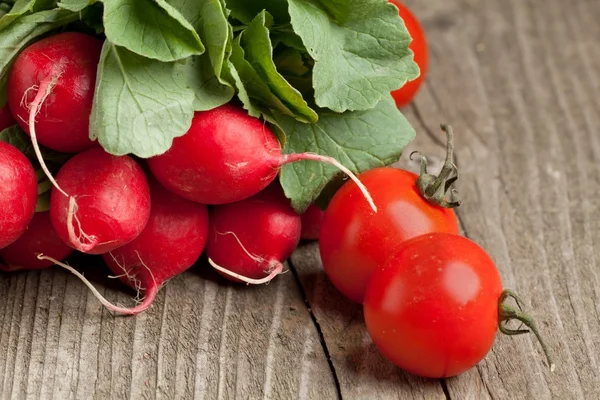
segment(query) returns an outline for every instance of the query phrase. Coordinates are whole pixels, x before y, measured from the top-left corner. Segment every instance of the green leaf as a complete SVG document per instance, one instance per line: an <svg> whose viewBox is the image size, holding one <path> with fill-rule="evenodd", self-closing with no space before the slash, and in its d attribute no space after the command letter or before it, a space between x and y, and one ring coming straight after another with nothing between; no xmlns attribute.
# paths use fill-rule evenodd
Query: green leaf
<svg viewBox="0 0 600 400"><path fill-rule="evenodd" d="M289 47L291 47L306 54L307 51L303 43L301 38L294 32L289 28L281 29L276 27L271 33L271 39L274 47L277 47L281 43Z"/></svg>
<svg viewBox="0 0 600 400"><path fill-rule="evenodd" d="M277 67L277 70L281 72L283 75L299 77L304 77L310 74L311 70L307 64L305 59L302 53L294 48L286 47L280 47L280 50L274 55L273 60Z"/></svg>
<svg viewBox="0 0 600 400"><path fill-rule="evenodd" d="M103 15L103 5L99 2L95 2L81 11L81 21L87 28L90 32L90 34L102 35L104 34Z"/></svg>
<svg viewBox="0 0 600 400"><path fill-rule="evenodd" d="M14 125L5 129L0 132L0 140L13 146L18 149L21 153L25 154L29 159L32 154L35 159L35 155L31 141L28 135L24 133L22 129L18 125Z"/></svg>
<svg viewBox="0 0 600 400"><path fill-rule="evenodd" d="M166 62L181 60L193 55L199 55L206 51L197 33L188 21L173 7L164 0L104 0L104 25L107 38L113 43L141 56Z"/></svg>
<svg viewBox="0 0 600 400"><path fill-rule="evenodd" d="M339 24L341 25L345 23L350 13L351 0L318 0L318 2L323 9Z"/></svg>
<svg viewBox="0 0 600 400"><path fill-rule="evenodd" d="M106 151L115 155L133 154L145 158L161 154L167 151L171 146L174 138L184 135L190 127L194 111L193 105L194 93L186 84L184 77L176 73L176 63L165 63L142 57L123 48L112 44L107 40L103 47L99 66L90 126L90 136L93 140L97 138Z"/></svg>
<svg viewBox="0 0 600 400"><path fill-rule="evenodd" d="M277 118L279 125L286 135L287 141L284 147L284 154L311 152L333 157L355 173L359 173L374 168L392 164L399 159L405 146L415 138L415 130L396 107L389 94L387 99L381 101L374 109L366 111L350 112L340 114L325 110L321 112L319 122L315 124L302 124L288 117L282 116ZM335 167L325 164L312 161L301 161L286 165L281 169L280 180L287 197L291 199L293 207L299 212L303 212L311 203L315 201L328 182L339 172Z"/></svg>
<svg viewBox="0 0 600 400"><path fill-rule="evenodd" d="M278 97L273 94L268 86L249 62L245 58L244 50L240 44L240 38L239 36L232 42L232 53L230 58L231 64L230 72L238 90L238 96L251 116L258 117L273 110L289 116L294 117L294 113L285 106Z"/></svg>
<svg viewBox="0 0 600 400"><path fill-rule="evenodd" d="M11 8L13 6L7 3L0 2L0 20L8 13L9 13Z"/></svg>
<svg viewBox="0 0 600 400"><path fill-rule="evenodd" d="M237 69L232 61L228 60L227 63L226 73L229 74L237 89L237 95L243 106L248 112L249 115L258 118L262 115L264 110L254 103L250 96L242 79Z"/></svg>
<svg viewBox="0 0 600 400"><path fill-rule="evenodd" d="M0 140L9 144L15 147L29 159L34 165L38 164L36 155L29 135L26 134L19 125L15 125L0 131ZM68 154L57 152L39 144L39 146L44 160L51 166L61 165L71 156Z"/></svg>
<svg viewBox="0 0 600 400"><path fill-rule="evenodd" d="M58 7L64 9L69 10L75 12L79 12L86 8L88 6L96 2L96 0L62 0L58 3Z"/></svg>
<svg viewBox="0 0 600 400"><path fill-rule="evenodd" d="M54 9L56 10L43 11L33 14L23 16L7 27L0 36L0 87L2 87L2 82L5 82L11 64L16 55L35 38L48 32L78 20L78 14L65 10Z"/></svg>
<svg viewBox="0 0 600 400"><path fill-rule="evenodd" d="M0 18L1 18L5 15L11 10L12 6L11 4L3 2L0 2Z"/></svg>
<svg viewBox="0 0 600 400"><path fill-rule="evenodd" d="M214 72L208 54L191 57L182 65L178 66L177 70L177 74L183 76L183 79L187 80L188 84L195 94L193 106L195 111L204 111L212 109L227 103L232 99L235 92L231 86L223 85L217 78Z"/></svg>
<svg viewBox="0 0 600 400"><path fill-rule="evenodd" d="M226 5L229 10L231 10L231 16L245 24L250 24L253 19L262 11L265 10L274 17L275 23L280 24L289 23L290 19L288 12L288 7L287 0L225 0Z"/></svg>
<svg viewBox="0 0 600 400"><path fill-rule="evenodd" d="M309 107L307 103L303 98L301 93L287 82L285 78L278 72L273 59L273 51L267 27L267 14L263 11L256 17L250 25L240 36L240 43L245 51L245 58L254 69L262 81L265 82L269 89L286 107L297 120L304 122L315 122L319 119L317 113Z"/></svg>
<svg viewBox="0 0 600 400"><path fill-rule="evenodd" d="M313 0L288 0L292 24L295 31L302 39L309 53L315 61L313 73L313 83L315 91L315 99L318 106L340 112L371 109L383 98L419 75L419 70L409 46L411 38L398 14L397 8L386 0L349 0L350 12L342 26L330 19L326 11Z"/></svg>
<svg viewBox="0 0 600 400"><path fill-rule="evenodd" d="M222 0L170 0L169 2L174 8L178 9L197 31L201 39L205 45L214 71L215 76L225 84L221 77L224 62L229 56L231 49L230 43L233 37Z"/></svg>
<svg viewBox="0 0 600 400"><path fill-rule="evenodd" d="M17 0L12 7L9 12L4 15L0 19L0 32L2 31L20 17L28 13L38 11L44 10L52 8L56 1L54 0Z"/></svg>

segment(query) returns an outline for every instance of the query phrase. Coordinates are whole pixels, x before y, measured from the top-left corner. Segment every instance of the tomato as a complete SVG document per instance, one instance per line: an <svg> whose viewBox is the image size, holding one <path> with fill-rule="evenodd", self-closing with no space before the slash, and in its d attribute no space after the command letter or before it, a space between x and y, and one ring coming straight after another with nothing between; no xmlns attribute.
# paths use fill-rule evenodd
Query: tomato
<svg viewBox="0 0 600 400"><path fill-rule="evenodd" d="M391 93L398 107L403 107L411 102L423 83L428 69L428 47L424 31L419 21L411 11L404 5L397 0L388 0L399 8L399 13L403 20L409 33L413 39L409 47L414 52L414 60L420 69L420 76L414 80L406 83L403 87Z"/></svg>
<svg viewBox="0 0 600 400"><path fill-rule="evenodd" d="M553 365L548 351L531 317L505 304L506 299L514 298L521 309L522 301L510 291L503 291L500 275L489 255L476 243L459 235L444 233L432 233L417 237L405 242L398 251L373 273L367 289L364 305L365 320L369 334L381 353L398 366L416 375L433 378L451 377L469 370L484 358L494 343L498 329L509 335L521 334L529 331L508 329L504 324L511 320L520 320L536 334L547 356L552 370Z"/></svg>
<svg viewBox="0 0 600 400"><path fill-rule="evenodd" d="M1 131L15 124L16 124L8 107L9 106L5 106L0 109L0 131Z"/></svg>
<svg viewBox="0 0 600 400"><path fill-rule="evenodd" d="M330 202L324 216L320 236L320 253L325 271L334 286L344 295L355 302L362 302L369 278L374 269L388 258L401 243L413 237L432 232L459 233L457 218L453 210L434 205L422 196L416 184L418 176L412 172L388 167L381 167L362 173L358 177L371 194L379 211L374 214L356 184L350 180L340 188Z"/></svg>
<svg viewBox="0 0 600 400"><path fill-rule="evenodd" d="M497 308L502 289L499 273L487 253L470 240L458 235L439 233L433 233L420 236L404 243L398 252L373 273L365 297L364 307L365 319L370 336L380 351L396 365L416 375L435 378L448 377L462 373L475 365L488 353L495 339L498 328Z"/></svg>
<svg viewBox="0 0 600 400"><path fill-rule="evenodd" d="M311 204L307 209L301 216L302 228L301 238L305 240L318 240L320 232L322 221L324 213L320 208L313 204Z"/></svg>

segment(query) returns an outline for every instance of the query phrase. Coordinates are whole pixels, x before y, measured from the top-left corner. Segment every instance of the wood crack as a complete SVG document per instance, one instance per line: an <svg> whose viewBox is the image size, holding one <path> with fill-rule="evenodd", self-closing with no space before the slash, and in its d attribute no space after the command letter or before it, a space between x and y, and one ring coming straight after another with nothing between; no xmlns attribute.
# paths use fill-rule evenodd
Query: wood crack
<svg viewBox="0 0 600 400"><path fill-rule="evenodd" d="M332 375L334 380L337 396L339 400L342 400L342 395L340 382L337 373L321 328L315 314L313 313L310 302L306 294L306 292L301 282L298 274L293 264L291 258L288 262L290 271L291 271L302 298L303 298L308 312L317 332L321 346L324 352Z"/></svg>

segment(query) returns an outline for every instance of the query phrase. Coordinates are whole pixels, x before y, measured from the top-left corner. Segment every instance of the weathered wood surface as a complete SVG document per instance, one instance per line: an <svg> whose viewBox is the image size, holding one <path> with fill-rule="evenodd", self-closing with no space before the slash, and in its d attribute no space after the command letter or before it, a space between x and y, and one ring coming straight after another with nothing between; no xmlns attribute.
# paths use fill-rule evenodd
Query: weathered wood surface
<svg viewBox="0 0 600 400"><path fill-rule="evenodd" d="M290 271L265 287L252 288L229 286L202 265L169 283L150 312L136 318L115 317L104 311L77 279L60 270L0 276L0 398L107 399L136 398L413 399L600 399L600 136L600 2L588 0L431 0L406 2L423 21L430 41L431 65L427 82L414 104L404 111L419 132L410 149L417 148L439 159L443 156L442 136L437 127L441 121L452 124L457 134L457 160L462 172L458 188L465 201L459 212L464 232L487 249L499 265L505 285L525 296L556 358L557 370L550 374L534 337L499 337L490 355L476 368L460 377L439 381L422 380L404 373L382 359L371 343L365 330L360 307L346 302L325 279L314 244L305 245L292 257ZM116 283L102 277L105 272L90 265L87 272L111 300L125 303L131 297ZM415 168L405 157L401 166Z"/></svg>

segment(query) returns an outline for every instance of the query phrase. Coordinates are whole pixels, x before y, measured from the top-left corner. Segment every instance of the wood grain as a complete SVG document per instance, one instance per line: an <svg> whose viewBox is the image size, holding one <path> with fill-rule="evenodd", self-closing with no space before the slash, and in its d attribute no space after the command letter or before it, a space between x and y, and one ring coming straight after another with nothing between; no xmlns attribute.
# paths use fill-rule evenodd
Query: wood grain
<svg viewBox="0 0 600 400"><path fill-rule="evenodd" d="M291 259L289 271L267 286L249 288L227 284L202 264L167 284L150 311L136 318L115 317L105 311L78 280L61 270L0 275L0 399L174 399L250 399L261 398L284 399L600 399L600 159L600 2L587 0L455 0L405 1L423 22L430 46L430 66L426 83L413 104L403 110L419 134L397 166L414 170L419 167L406 156L416 148L429 156L431 169L439 168L444 155L443 135L438 127L441 122L452 124L456 133L456 155L461 174L457 187L465 202L458 211L464 233L484 247L496 261L505 285L521 294L538 323L556 360L557 370L550 374L540 347L533 336L498 337L492 352L474 369L459 377L443 380L424 380L405 373L384 359L373 346L364 327L361 307L344 300L323 275L316 243L302 245ZM107 271L93 258L85 257L77 263L110 300L127 304L133 296L107 277Z"/></svg>
<svg viewBox="0 0 600 400"><path fill-rule="evenodd" d="M135 318L116 317L106 312L77 279L59 270L0 276L0 322L0 398L54 398L58 399L153 398L161 399L184 398L208 399L219 398L315 398L338 399L336 387L315 327L292 274L286 274L270 284L262 287L242 287L228 284L217 278L204 264L169 283L161 292L156 303L149 311ZM95 271L87 271L95 283L105 287L104 294L112 301L126 303L132 294L123 292L119 285L99 278L107 272L99 265L94 265Z"/></svg>

